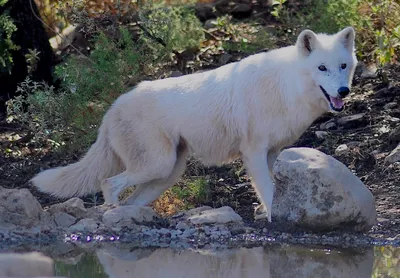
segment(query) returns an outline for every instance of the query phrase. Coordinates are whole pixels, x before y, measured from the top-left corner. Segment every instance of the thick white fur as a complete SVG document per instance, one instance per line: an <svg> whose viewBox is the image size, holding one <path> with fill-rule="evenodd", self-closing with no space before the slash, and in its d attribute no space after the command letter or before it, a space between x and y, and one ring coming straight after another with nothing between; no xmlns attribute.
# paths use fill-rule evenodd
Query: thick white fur
<svg viewBox="0 0 400 278"><path fill-rule="evenodd" d="M215 166L241 157L252 179L252 183L267 211L264 216L270 221L274 187L270 171L275 160L282 148L295 142L314 120L330 110L328 101L318 86L323 86L330 95L337 96L337 89L342 86L351 87L351 81L357 61L354 52L354 31L350 26L333 35L318 34L306 29L300 34L295 45L253 55L235 63L231 63L213 70L174 78L142 82L134 89L118 98L104 116L97 140L81 161L67 166L43 171L32 179L33 185L43 191L61 197L81 196L102 189L107 203L118 203L118 196L121 191L134 184L137 188L125 203L144 205L150 203L176 182L185 169L188 153L192 152L206 164ZM328 69L327 73L318 70L319 64L324 64ZM342 63L348 64L345 70L339 68Z"/></svg>

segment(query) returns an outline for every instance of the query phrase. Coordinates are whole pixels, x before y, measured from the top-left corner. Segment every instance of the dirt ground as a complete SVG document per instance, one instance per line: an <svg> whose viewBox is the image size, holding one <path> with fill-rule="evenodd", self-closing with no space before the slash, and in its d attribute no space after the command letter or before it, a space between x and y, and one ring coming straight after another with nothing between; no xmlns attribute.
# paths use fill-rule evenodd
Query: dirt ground
<svg viewBox="0 0 400 278"><path fill-rule="evenodd" d="M383 73L375 76L362 77L357 73L354 79L352 92L347 102L345 112L336 115L327 114L316 121L293 146L313 147L340 160L356 174L372 192L375 198L379 223L368 233L376 237L392 237L400 234L400 163L385 165L384 158L400 143L400 65L392 65L384 69ZM82 153L67 156L54 153L51 141L44 144L35 141L27 131L16 125L8 124L3 121L0 125L0 186L7 188L21 188L28 187L44 207L63 201L38 192L29 186L28 180L42 169L68 164L80 158ZM258 202L254 191L249 184L250 180L240 161L220 167L202 168L194 174L205 176L209 182L211 193L204 205L216 206L229 205L234 209L247 221L251 222L253 218L254 203ZM94 196L89 196L84 199L87 206L103 203L102 195L99 193ZM338 147L344 144L348 147L340 152L334 152ZM193 166L189 169L185 175L194 175ZM353 115L353 119L341 119ZM240 59L236 53L232 53L234 57ZM323 137L319 138L317 134Z"/></svg>

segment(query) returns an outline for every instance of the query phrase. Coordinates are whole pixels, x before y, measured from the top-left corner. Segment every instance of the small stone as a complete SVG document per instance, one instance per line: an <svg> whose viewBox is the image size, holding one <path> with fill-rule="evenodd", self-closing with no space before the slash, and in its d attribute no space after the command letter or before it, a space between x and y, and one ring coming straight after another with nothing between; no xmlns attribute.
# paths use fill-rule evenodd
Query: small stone
<svg viewBox="0 0 400 278"><path fill-rule="evenodd" d="M242 219L232 208L227 206L225 206L218 208L204 211L199 214L189 217L188 220L193 224L214 224L216 223L223 224L231 222L238 222L242 221Z"/></svg>
<svg viewBox="0 0 400 278"><path fill-rule="evenodd" d="M160 234L165 235L166 235L171 232L170 230L165 228L161 228L159 231Z"/></svg>
<svg viewBox="0 0 400 278"><path fill-rule="evenodd" d="M324 131L316 131L315 134L318 139L324 139L328 136L328 132Z"/></svg>
<svg viewBox="0 0 400 278"><path fill-rule="evenodd" d="M337 123L341 126L346 129L354 128L358 128L364 126L367 122L365 117L365 113L358 113L360 114L356 114L339 118L337 121Z"/></svg>
<svg viewBox="0 0 400 278"><path fill-rule="evenodd" d="M233 56L230 54L226 53L222 55L219 58L219 65L221 66L227 64Z"/></svg>
<svg viewBox="0 0 400 278"><path fill-rule="evenodd" d="M183 222L179 222L176 226L176 229L181 230L185 230L189 229L189 225L186 223L182 221Z"/></svg>
<svg viewBox="0 0 400 278"><path fill-rule="evenodd" d="M332 130L336 128L336 123L334 119L332 119L326 122L321 124L320 127L321 130Z"/></svg>
<svg viewBox="0 0 400 278"><path fill-rule="evenodd" d="M69 227L72 225L76 222L76 218L64 212L59 212L54 215L54 220L57 225L63 227Z"/></svg>
<svg viewBox="0 0 400 278"><path fill-rule="evenodd" d="M339 156L344 154L348 153L349 149L347 145L346 144L342 144L338 146L335 151L335 155Z"/></svg>
<svg viewBox="0 0 400 278"><path fill-rule="evenodd" d="M399 144L400 142L400 125L399 125L389 134L388 139L389 143L392 144Z"/></svg>
<svg viewBox="0 0 400 278"><path fill-rule="evenodd" d="M206 29L210 29L216 27L217 23L215 19L211 19L207 20L204 24L204 28Z"/></svg>
<svg viewBox="0 0 400 278"><path fill-rule="evenodd" d="M89 232L93 233L97 230L98 226L98 225L95 220L87 218L84 218L74 225L69 228L68 230L72 232Z"/></svg>
<svg viewBox="0 0 400 278"><path fill-rule="evenodd" d="M376 65L372 64L370 65L365 65L362 71L361 76L363 78L376 78L377 76L377 69Z"/></svg>
<svg viewBox="0 0 400 278"><path fill-rule="evenodd" d="M102 217L102 221L107 227L124 226L128 227L136 222L139 223L153 221L157 217L154 211L150 207L144 206L128 205L123 206L119 207L106 211Z"/></svg>
<svg viewBox="0 0 400 278"><path fill-rule="evenodd" d="M178 77L183 76L183 73L179 71L172 71L169 77Z"/></svg>
<svg viewBox="0 0 400 278"><path fill-rule="evenodd" d="M390 109L398 107L399 104L396 102L389 102L391 103L386 103L388 104L384 105L384 109Z"/></svg>
<svg viewBox="0 0 400 278"><path fill-rule="evenodd" d="M84 203L82 199L75 197L74 197L62 203L56 204L51 206L48 210L50 213L54 215L59 212L64 212L78 219L82 218L86 215L87 211L88 210L84 207Z"/></svg>
<svg viewBox="0 0 400 278"><path fill-rule="evenodd" d="M231 232L232 236L238 235L240 234L244 234L246 231L247 230L243 227L234 227L236 228L232 228L230 232Z"/></svg>
<svg viewBox="0 0 400 278"><path fill-rule="evenodd" d="M388 165L398 162L400 162L400 143L385 159L385 164Z"/></svg>
<svg viewBox="0 0 400 278"><path fill-rule="evenodd" d="M244 3L239 3L232 9L230 13L236 18L242 19L248 17L252 14L252 6L248 4Z"/></svg>
<svg viewBox="0 0 400 278"><path fill-rule="evenodd" d="M186 238L192 236L196 231L196 229L195 228L191 228L186 230L182 233L181 237L183 238Z"/></svg>

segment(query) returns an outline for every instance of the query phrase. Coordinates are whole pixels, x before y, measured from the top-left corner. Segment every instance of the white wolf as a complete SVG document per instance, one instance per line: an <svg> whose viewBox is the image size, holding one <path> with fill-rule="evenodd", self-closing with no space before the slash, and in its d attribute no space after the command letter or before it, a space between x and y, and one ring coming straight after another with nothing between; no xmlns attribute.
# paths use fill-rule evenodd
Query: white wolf
<svg viewBox="0 0 400 278"><path fill-rule="evenodd" d="M81 196L102 189L106 203L119 204L119 195L126 187L135 186L133 193L125 200L124 204L146 205L156 199L177 181L184 171L188 155L191 151L207 165L217 165L241 158L252 180L252 184L265 208L257 218L267 218L271 223L271 212L274 190L273 177L271 173L272 166L282 148L294 143L309 126L322 114L329 111L342 112L344 105L343 97L348 96L357 60L354 51L355 33L353 27L347 27L335 34L317 34L310 30L300 32L295 45L249 56L238 62L228 64L213 70L184 76L140 83L137 87L118 98L104 116L96 141L80 161L66 166L42 171L30 181L40 190L59 197Z"/></svg>

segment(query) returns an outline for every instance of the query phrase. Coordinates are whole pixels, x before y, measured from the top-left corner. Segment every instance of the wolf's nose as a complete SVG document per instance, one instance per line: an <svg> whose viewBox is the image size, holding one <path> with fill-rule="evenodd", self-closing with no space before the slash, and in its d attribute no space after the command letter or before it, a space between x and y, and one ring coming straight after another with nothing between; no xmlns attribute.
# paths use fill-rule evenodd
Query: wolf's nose
<svg viewBox="0 0 400 278"><path fill-rule="evenodd" d="M348 87L340 87L338 90L338 95L339 93L340 97L344 98L349 95L350 91Z"/></svg>

